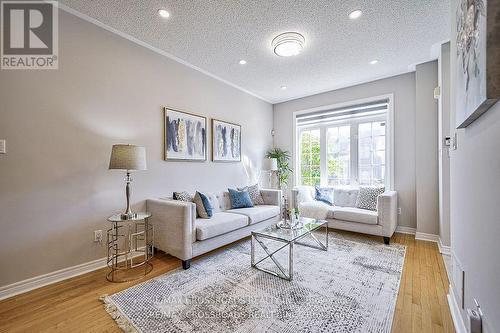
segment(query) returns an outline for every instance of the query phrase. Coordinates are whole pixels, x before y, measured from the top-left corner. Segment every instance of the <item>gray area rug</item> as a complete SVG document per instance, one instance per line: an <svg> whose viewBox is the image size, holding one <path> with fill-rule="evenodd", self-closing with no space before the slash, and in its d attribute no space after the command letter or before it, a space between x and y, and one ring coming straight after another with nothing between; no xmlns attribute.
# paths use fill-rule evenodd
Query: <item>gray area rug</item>
<svg viewBox="0 0 500 333"><path fill-rule="evenodd" d="M404 260L405 247L397 244L388 246L376 241L330 233L328 252L297 245L294 248L294 280L290 282L257 270L250 267L250 241L247 240L194 261L189 270L178 269L110 296L102 297L106 309L125 332L345 332L390 332ZM277 270L271 261L267 258L265 268ZM278 257L283 263L287 263L287 256L284 252ZM324 239L324 235L320 232L316 236ZM277 247L273 242L268 242L270 247ZM257 258L264 254L257 250Z"/></svg>

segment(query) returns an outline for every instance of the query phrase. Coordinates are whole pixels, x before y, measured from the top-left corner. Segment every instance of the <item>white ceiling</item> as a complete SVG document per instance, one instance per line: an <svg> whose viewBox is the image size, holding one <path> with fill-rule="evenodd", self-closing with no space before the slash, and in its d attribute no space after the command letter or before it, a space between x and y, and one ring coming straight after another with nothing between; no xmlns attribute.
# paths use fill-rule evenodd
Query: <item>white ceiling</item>
<svg viewBox="0 0 500 333"><path fill-rule="evenodd" d="M62 0L59 1L75 10L183 60L271 103L275 103L407 72L411 65L431 60L431 46L450 38L450 0L312 0L306 1L234 0ZM270 41L278 34L287 31L295 31L305 35L306 43L304 51L296 57L282 58L273 54ZM358 20L349 20L348 14L359 7L364 13ZM169 19L160 18L156 13L159 8L166 8L171 14ZM372 59L380 59L377 65L368 64ZM237 62L244 58L248 63L242 66ZM287 90L279 89L286 84Z"/></svg>

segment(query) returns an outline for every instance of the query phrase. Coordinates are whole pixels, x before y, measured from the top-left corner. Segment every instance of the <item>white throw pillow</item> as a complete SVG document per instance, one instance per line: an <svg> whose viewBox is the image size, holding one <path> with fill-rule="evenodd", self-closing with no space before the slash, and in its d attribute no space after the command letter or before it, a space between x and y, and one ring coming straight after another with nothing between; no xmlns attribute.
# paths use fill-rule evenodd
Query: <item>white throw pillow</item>
<svg viewBox="0 0 500 333"><path fill-rule="evenodd" d="M296 201L297 199L296 205L300 204L301 203L314 201L314 197L313 197L311 192L311 188L303 186L299 186L301 187L296 187L297 192Z"/></svg>

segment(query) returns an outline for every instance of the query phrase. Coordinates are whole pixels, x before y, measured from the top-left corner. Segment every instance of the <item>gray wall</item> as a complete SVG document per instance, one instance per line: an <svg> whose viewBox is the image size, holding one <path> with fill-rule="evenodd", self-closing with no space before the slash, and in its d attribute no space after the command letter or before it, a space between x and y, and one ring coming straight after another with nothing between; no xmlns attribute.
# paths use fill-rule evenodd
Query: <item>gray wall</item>
<svg viewBox="0 0 500 333"><path fill-rule="evenodd" d="M451 197L451 218L450 222L451 232L451 247L454 264L459 261L465 273L465 308L475 308L473 298L477 299L485 315L483 325L483 332L500 332L500 288L499 284L500 270L500 261L498 257L500 250L500 153L499 147L500 139L500 105L498 101L493 107L465 129L458 130L457 150L451 152L451 181L450 185ZM454 69L458 66L456 56L456 47L455 16L452 14L451 57L451 93L451 116L450 121L451 127L455 129L455 73ZM459 0L452 0L452 13L456 12ZM466 321L466 313L462 309L462 316Z"/></svg>
<svg viewBox="0 0 500 333"><path fill-rule="evenodd" d="M439 60L438 78L441 91L439 100L438 133L439 163L439 201L440 205L439 210L439 235L441 242L444 246L450 246L450 166L449 149L445 145L445 137L450 136L450 44L449 42L442 45Z"/></svg>
<svg viewBox="0 0 500 333"><path fill-rule="evenodd" d="M416 193L415 170L415 73L406 74L320 94L294 100L274 105L274 126L275 132L274 145L293 152L293 112L310 108L356 100L390 93L394 94L395 140L395 187L399 195L399 205L402 210L398 223L403 226L416 228Z"/></svg>
<svg viewBox="0 0 500 333"><path fill-rule="evenodd" d="M438 161L438 104L436 99L434 99L434 89L438 84L438 65L437 61L424 63L416 66L416 180L416 200L417 232L436 235L439 234Z"/></svg>
<svg viewBox="0 0 500 333"><path fill-rule="evenodd" d="M145 198L169 195L174 190L216 190L247 183L247 177L241 163L166 162L162 160L163 121L161 105L168 105L203 115L242 124L243 154L260 167L266 150L272 146L272 106L209 77L66 13L60 11L60 70L38 71L1 71L0 76L0 138L7 140L8 155L0 155L0 220L2 228L0 235L0 286L52 271L87 262L105 256L104 246L93 243L93 230L109 228L106 218L124 208L124 173L107 169L112 143L132 143L146 146L149 171L134 173L133 202L136 209L143 209Z"/></svg>

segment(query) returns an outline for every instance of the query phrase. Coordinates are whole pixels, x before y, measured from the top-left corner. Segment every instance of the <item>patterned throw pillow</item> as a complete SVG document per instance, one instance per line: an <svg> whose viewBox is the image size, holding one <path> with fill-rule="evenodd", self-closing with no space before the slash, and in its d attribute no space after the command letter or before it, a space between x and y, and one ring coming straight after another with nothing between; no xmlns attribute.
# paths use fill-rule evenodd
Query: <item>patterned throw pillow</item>
<svg viewBox="0 0 500 333"><path fill-rule="evenodd" d="M315 196L315 200L323 202L329 205L334 206L333 201L334 195L333 197L334 189L332 188L315 186L316 195Z"/></svg>
<svg viewBox="0 0 500 333"><path fill-rule="evenodd" d="M377 210L377 199L379 195L385 192L385 187L365 187L361 186L359 190L358 196L356 202L356 207L358 208L370 210L375 211Z"/></svg>
<svg viewBox="0 0 500 333"><path fill-rule="evenodd" d="M243 191L247 190L251 199L253 204L256 205L264 205L265 203L260 191L258 184L255 184L255 185L243 187L244 188L238 188L238 191Z"/></svg>
<svg viewBox="0 0 500 333"><path fill-rule="evenodd" d="M202 218L207 219L212 217L213 213L213 208L207 196L199 192L196 192L195 197L194 195L193 201L196 205L196 210L199 217Z"/></svg>
<svg viewBox="0 0 500 333"><path fill-rule="evenodd" d="M232 189L228 189L231 203L231 209L242 208L247 208L252 207L254 206L251 199L248 191L239 191Z"/></svg>
<svg viewBox="0 0 500 333"><path fill-rule="evenodd" d="M193 202L193 198L188 192L184 191L180 192L173 192L173 199L176 200L189 202Z"/></svg>

